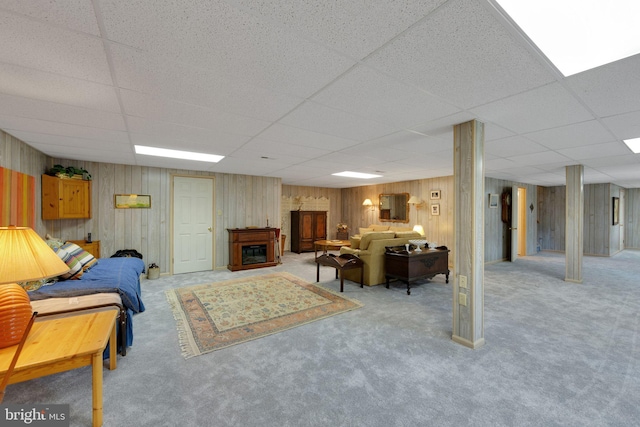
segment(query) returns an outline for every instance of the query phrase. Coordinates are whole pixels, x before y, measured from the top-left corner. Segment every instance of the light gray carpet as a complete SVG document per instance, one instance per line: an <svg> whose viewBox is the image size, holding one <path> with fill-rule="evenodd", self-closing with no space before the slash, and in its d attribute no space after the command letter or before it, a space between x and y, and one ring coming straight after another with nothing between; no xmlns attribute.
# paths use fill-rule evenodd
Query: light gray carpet
<svg viewBox="0 0 640 427"><path fill-rule="evenodd" d="M169 288L284 270L315 283L313 254L286 254L282 266L245 272L222 271L181 275L142 282L146 312L136 316L134 344L115 371L104 371L104 418L106 426L575 426L638 426L640 415L640 350L639 346L640 308L640 251L626 251L611 258L584 257L584 284L564 283L564 254L546 253L485 267L485 346L474 351L451 341L452 291L441 276L415 286L407 297L404 285L397 282L388 290L383 286L361 288L352 282L345 282L345 295L365 303L363 308L259 339L186 360L180 354L175 323L163 292ZM9 386L5 402L71 403L71 426L91 426L91 373L87 368ZM322 285L339 290L332 268L321 269Z"/></svg>

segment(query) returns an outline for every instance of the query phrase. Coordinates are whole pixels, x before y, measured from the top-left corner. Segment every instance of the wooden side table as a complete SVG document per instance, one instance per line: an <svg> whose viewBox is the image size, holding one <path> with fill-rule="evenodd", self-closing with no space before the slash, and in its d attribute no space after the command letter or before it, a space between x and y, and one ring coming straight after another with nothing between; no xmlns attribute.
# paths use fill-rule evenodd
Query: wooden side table
<svg viewBox="0 0 640 427"><path fill-rule="evenodd" d="M349 238L349 232L345 230L346 231L337 231L337 233L336 238L340 240L348 240Z"/></svg>
<svg viewBox="0 0 640 427"><path fill-rule="evenodd" d="M363 276L364 274L363 261L354 255L350 254L345 254L338 256L331 254L324 254L316 258L317 268L317 282L319 282L320 265L332 267L336 269L336 280L338 277L338 272L340 279L340 292L343 292L343 284L344 280L343 275L343 271L353 269L361 269L360 287L363 288Z"/></svg>
<svg viewBox="0 0 640 427"><path fill-rule="evenodd" d="M399 279L407 284L407 294L410 295L410 282L424 278L430 279L437 274L444 274L448 284L450 271L448 267L448 256L449 250L445 247L442 249L428 249L420 252L412 251L407 252L403 246L397 247L387 247L385 254L385 266L386 288L389 289L389 282L390 278Z"/></svg>
<svg viewBox="0 0 640 427"><path fill-rule="evenodd" d="M103 423L103 352L108 342L110 343L109 370L116 369L116 319L119 311L112 309L107 310L73 315L68 317L37 319L28 336L8 383L11 384L91 365L92 371L93 427L100 427ZM17 345L0 349L0 381L4 379L17 347Z"/></svg>

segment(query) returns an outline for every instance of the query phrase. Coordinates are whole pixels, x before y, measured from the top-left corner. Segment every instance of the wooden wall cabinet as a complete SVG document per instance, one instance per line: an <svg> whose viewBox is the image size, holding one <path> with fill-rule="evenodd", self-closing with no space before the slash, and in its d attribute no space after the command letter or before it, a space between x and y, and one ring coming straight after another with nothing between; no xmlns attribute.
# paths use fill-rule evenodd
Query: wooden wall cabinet
<svg viewBox="0 0 640 427"><path fill-rule="evenodd" d="M42 219L46 220L57 219L68 219L91 218L91 181L71 179L61 179L54 176L42 175Z"/></svg>
<svg viewBox="0 0 640 427"><path fill-rule="evenodd" d="M291 251L298 253L311 251L315 251L314 241L327 239L326 225L327 221L327 211L291 211Z"/></svg>

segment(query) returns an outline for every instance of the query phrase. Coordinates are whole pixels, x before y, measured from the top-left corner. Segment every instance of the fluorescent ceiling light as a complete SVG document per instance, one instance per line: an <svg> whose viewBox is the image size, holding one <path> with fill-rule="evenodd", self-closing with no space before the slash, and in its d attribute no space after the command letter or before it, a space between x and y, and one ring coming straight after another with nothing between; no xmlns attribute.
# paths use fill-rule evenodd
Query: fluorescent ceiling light
<svg viewBox="0 0 640 427"><path fill-rule="evenodd" d="M640 15L640 0L540 0L534 1L512 0L496 0L500 5L537 46L565 76L571 75L640 53L640 26L638 22Z"/></svg>
<svg viewBox="0 0 640 427"><path fill-rule="evenodd" d="M355 178L366 179L382 177L382 175L369 174L365 173L354 172L348 171L343 171L345 172L335 173L331 175L338 176Z"/></svg>
<svg viewBox="0 0 640 427"><path fill-rule="evenodd" d="M224 156L202 153L168 149L154 147L135 145L135 150L137 154L147 155L180 159L200 161L216 163L225 157Z"/></svg>
<svg viewBox="0 0 640 427"><path fill-rule="evenodd" d="M634 153L639 154L640 152L640 138L636 138L632 139L624 140L624 142Z"/></svg>

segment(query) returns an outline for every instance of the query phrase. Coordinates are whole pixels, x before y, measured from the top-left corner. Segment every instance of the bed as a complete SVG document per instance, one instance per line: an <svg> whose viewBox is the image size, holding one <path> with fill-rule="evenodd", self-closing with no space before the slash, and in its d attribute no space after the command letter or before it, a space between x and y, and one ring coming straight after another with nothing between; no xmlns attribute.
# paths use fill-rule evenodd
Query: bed
<svg viewBox="0 0 640 427"><path fill-rule="evenodd" d="M33 310L38 312L39 316L110 306L116 306L120 309L119 332L120 353L126 356L126 348L133 344L133 333L132 316L145 310L141 297L140 277L146 267L140 258L118 257L116 258L100 258L96 264L82 274L80 280L64 280L49 286L43 286L36 290L28 292L31 300Z"/></svg>

